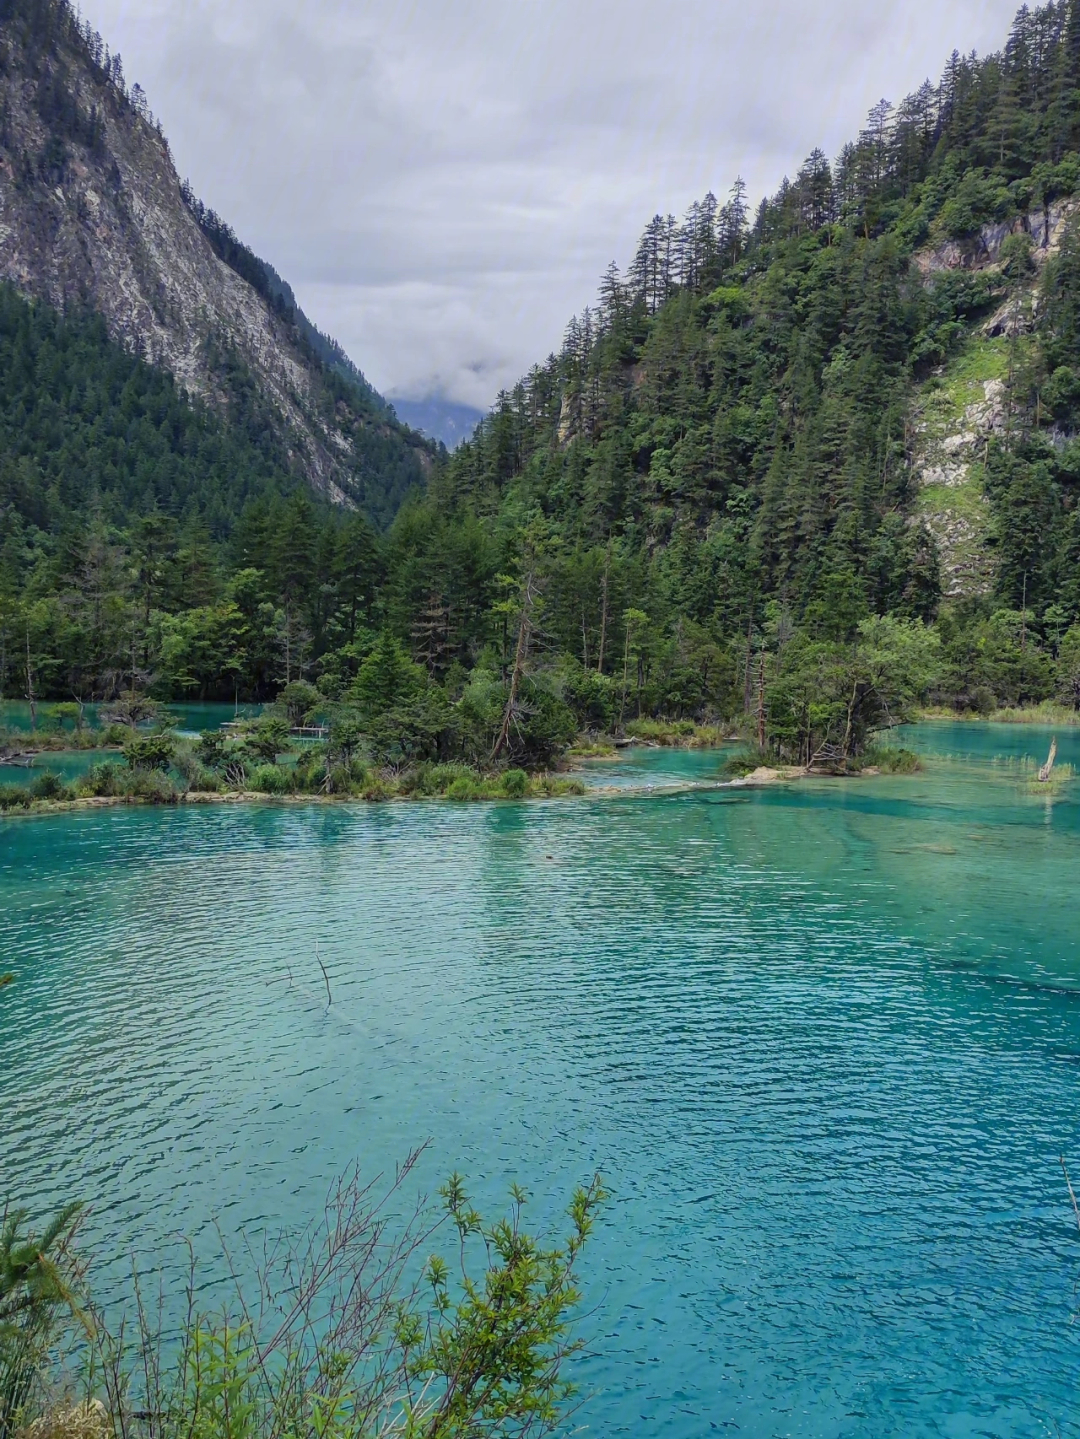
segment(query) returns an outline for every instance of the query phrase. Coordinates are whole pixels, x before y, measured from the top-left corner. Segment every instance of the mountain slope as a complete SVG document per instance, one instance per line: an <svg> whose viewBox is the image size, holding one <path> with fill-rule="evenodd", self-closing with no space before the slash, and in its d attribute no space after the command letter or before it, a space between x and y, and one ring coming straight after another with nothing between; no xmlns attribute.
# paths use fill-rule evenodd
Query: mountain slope
<svg viewBox="0 0 1080 1439"><path fill-rule="evenodd" d="M255 257L236 243L227 263L219 240L178 180L165 138L153 123L139 88L127 92L118 62L95 34L77 20L66 0L3 0L0 4L0 279L60 310L89 307L104 317L111 335L170 373L187 393L228 413L245 386L255 388L295 468L318 491L337 501L362 503L385 518L431 466L432 446L400 425L339 351L336 357L295 307L278 276L259 286Z"/></svg>
<svg viewBox="0 0 1080 1439"><path fill-rule="evenodd" d="M624 276L613 266L602 282L599 304L571 322L561 354L527 375L456 455L438 491L447 505L535 504L578 544L639 556L698 621L717 620L728 633L760 628L768 602L823 632L844 633L859 613L935 614L939 597L1050 605L1071 585L1080 386L1073 248L1080 182L1080 2L1065 0L1019 14L1003 52L983 58L952 56L940 82L873 111L863 132L831 164L819 150L750 217L740 181L723 207L710 194L680 222L656 215ZM603 607L598 595L576 619L595 654ZM1036 505L1014 509L1025 484L1045 491ZM1017 544L1028 558L1003 561Z"/></svg>
<svg viewBox="0 0 1080 1439"><path fill-rule="evenodd" d="M364 694L361 718L396 763L465 754L545 753L568 726L617 727L636 717L723 718L753 714L752 731L788 758L849 757L926 693L966 709L1080 695L1080 0L1021 10L1003 51L983 58L952 56L939 83L873 111L863 132L831 163L819 150L751 216L740 181L722 206L709 194L681 221L655 216L626 272L604 275L598 304L570 323L562 351L522 379L457 451L437 459L428 487L405 504L384 536L273 493L252 454L233 531L199 579L194 529L172 533L166 559L145 560L146 530L104 514L99 543L117 554L112 608L100 605L101 575L54 524L44 541L27 525L10 543L8 645L58 693L104 693L124 671L137 636L147 685L160 694L268 694L298 672L332 699ZM268 272L192 206L200 227L261 294ZM91 413L84 442L110 474ZM47 444L50 416L41 410L34 431ZM289 297L272 291L270 324Z"/></svg>

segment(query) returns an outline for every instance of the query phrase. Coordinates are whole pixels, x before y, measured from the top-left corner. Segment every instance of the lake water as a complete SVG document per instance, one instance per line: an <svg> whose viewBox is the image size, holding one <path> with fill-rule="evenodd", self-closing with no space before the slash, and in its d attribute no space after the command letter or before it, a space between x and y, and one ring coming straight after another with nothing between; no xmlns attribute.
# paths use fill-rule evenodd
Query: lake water
<svg viewBox="0 0 1080 1439"><path fill-rule="evenodd" d="M77 780L96 764L121 761L117 751L49 750L37 754L30 766L0 763L0 786L26 786L44 771L51 771L68 783ZM206 730L215 730L238 716L242 718L258 717L262 710L261 705L241 705L208 702L199 704L172 704L167 707L168 713L177 723L177 732L187 735L194 735ZM32 733L30 708L28 702L11 700L0 703L0 727L19 735ZM100 706L86 705L87 720L97 724ZM39 721L46 722L50 711L50 704L39 705Z"/></svg>
<svg viewBox="0 0 1080 1439"><path fill-rule="evenodd" d="M1022 758L1044 759L1049 732L973 725L922 725L906 738L928 756L923 775L738 790L606 795L546 803L120 810L0 822L1 963L18 981L0 994L0 1193L42 1210L75 1194L93 1205L87 1232L106 1296L134 1248L178 1280L184 1261L175 1236L192 1236L209 1280L221 1272L214 1220L228 1237L301 1224L316 1212L333 1177L355 1157L373 1175L428 1139L420 1179L431 1188L456 1167L489 1211L516 1179L534 1191L537 1222L551 1220L575 1183L602 1169L613 1195L584 1268L590 1355L578 1367L589 1433L693 1437L729 1427L749 1436L1018 1436L1080 1433L1078 1295L1080 1243L1058 1157L1080 1178L1080 788L1035 794ZM587 767L593 786L655 784L716 774L717 754L650 751ZM1080 765L1080 735L1060 733L1061 760ZM328 1012L314 953L317 941L334 989Z"/></svg>
<svg viewBox="0 0 1080 1439"><path fill-rule="evenodd" d="M220 728L222 724L235 718L249 718L258 716L264 707L257 704L236 705L217 702L169 703L162 707L178 721L178 728L185 733L197 733L203 730ZM29 702L20 700L0 701L0 727L20 733L29 733L33 727ZM87 704L84 711L88 722L96 724L102 705ZM39 723L46 721L52 709L51 702L43 702L37 706Z"/></svg>

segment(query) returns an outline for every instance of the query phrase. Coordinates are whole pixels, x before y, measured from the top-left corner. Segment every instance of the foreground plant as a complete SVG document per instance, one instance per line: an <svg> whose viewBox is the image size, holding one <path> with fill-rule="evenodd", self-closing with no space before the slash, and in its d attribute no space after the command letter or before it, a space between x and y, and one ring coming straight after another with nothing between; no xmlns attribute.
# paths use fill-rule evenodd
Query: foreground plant
<svg viewBox="0 0 1080 1439"><path fill-rule="evenodd" d="M111 1330L100 1313L86 1338L86 1414L99 1413L103 1432L115 1439L457 1439L548 1434L561 1423L574 1392L565 1364L583 1345L571 1332L580 1297L574 1271L604 1195L598 1178L575 1194L569 1210L569 1231L563 1242L547 1246L521 1228L526 1195L515 1188L509 1216L488 1227L470 1204L458 1175L444 1187L439 1211L419 1205L401 1220L402 1186L419 1156L413 1155L384 1194L350 1174L336 1186L320 1223L296 1242L280 1242L243 1267L257 1276L249 1286L234 1275L234 1300L215 1312L201 1308L193 1261L180 1340L169 1345L165 1295L153 1314L136 1282L133 1317ZM448 1225L456 1240L456 1262L421 1255ZM23 1424L35 1417L23 1398L18 1411ZM45 1437L54 1430L47 1419L32 1431ZM105 1400L98 1412L91 1407L96 1392ZM46 1363L45 1349L37 1347L37 1363Z"/></svg>
<svg viewBox="0 0 1080 1439"><path fill-rule="evenodd" d="M82 1271L73 1251L73 1241L82 1207L73 1203L62 1210L39 1236L26 1230L27 1212L21 1209L5 1209L0 1227L0 1439L11 1439L25 1421L28 1410L40 1396L38 1387L50 1361L52 1344L66 1319L76 1318L87 1324L77 1298Z"/></svg>

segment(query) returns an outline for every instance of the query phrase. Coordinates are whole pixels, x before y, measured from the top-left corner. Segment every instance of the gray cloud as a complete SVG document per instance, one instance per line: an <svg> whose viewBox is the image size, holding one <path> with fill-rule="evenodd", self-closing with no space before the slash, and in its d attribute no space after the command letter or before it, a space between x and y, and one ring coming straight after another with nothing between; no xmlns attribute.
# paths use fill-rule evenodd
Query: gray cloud
<svg viewBox="0 0 1080 1439"><path fill-rule="evenodd" d="M1012 18L1014 0L778 0L756 5L742 0L475 0L304 0L84 0L85 13L124 58L127 75L143 85L170 138L179 169L251 246L285 274L311 318L338 338L380 390L412 398L432 393L481 406L559 344L566 319L594 297L597 278L610 259L628 261L644 222L656 211L680 213L709 188L722 195L739 172L756 198L773 188L818 144L834 154L883 95L895 100L941 70L949 51L999 48Z"/></svg>

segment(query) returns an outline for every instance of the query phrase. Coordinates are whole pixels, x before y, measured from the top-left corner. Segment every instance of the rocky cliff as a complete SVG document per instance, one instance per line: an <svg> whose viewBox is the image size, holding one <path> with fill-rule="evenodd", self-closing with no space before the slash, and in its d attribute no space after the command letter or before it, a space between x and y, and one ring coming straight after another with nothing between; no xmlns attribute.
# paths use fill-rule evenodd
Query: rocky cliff
<svg viewBox="0 0 1080 1439"><path fill-rule="evenodd" d="M1001 275L1005 242L1013 235L1029 237L1028 279L1012 284L987 321L975 329L960 352L932 374L917 394L911 428L911 461L920 491L917 511L934 536L941 556L943 591L947 598L967 598L992 591L996 567L990 507L985 492L983 463L991 440L1005 441L1020 423L1010 399L1010 373L1021 352L1017 344L1034 329L1038 307L1038 282L1045 264L1058 252L1066 227L1080 209L1076 199L1066 199L1006 223L987 225L964 240L952 240L916 253L915 264L925 278L947 270L987 271L996 281Z"/></svg>
<svg viewBox="0 0 1080 1439"><path fill-rule="evenodd" d="M137 86L128 91L118 61L63 0L0 0L0 279L60 309L87 305L103 315L113 336L170 372L189 393L229 413L240 390L254 390L266 423L274 427L293 464L314 487L336 500L384 507L385 491L422 480L432 446L393 419L365 386L346 383L322 361L299 323L304 319L267 286L259 288L222 257L202 211L182 188L166 141ZM250 263L246 273L258 277L256 257L236 246Z"/></svg>

